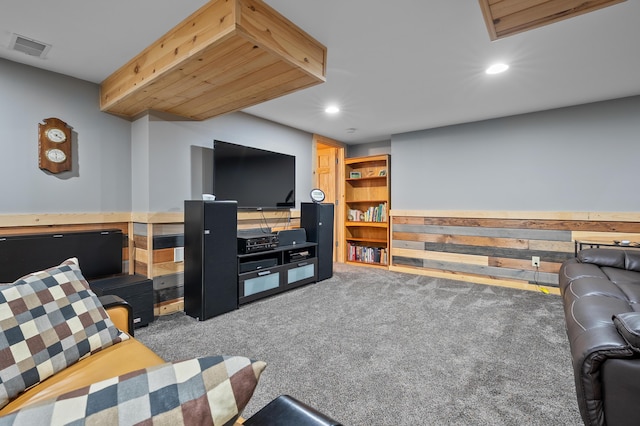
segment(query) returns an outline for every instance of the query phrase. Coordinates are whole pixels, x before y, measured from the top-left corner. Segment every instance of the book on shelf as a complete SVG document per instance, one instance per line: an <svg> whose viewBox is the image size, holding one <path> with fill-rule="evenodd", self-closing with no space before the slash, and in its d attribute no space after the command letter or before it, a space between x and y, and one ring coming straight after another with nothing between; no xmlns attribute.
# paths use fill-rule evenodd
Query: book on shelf
<svg viewBox="0 0 640 426"><path fill-rule="evenodd" d="M348 260L351 261L367 263L379 264L388 265L388 252L386 248L380 247L372 247L360 245L352 243L348 243Z"/></svg>
<svg viewBox="0 0 640 426"><path fill-rule="evenodd" d="M348 212L348 221L359 222L387 222L387 203L381 203L376 206L370 206L367 210L349 209Z"/></svg>

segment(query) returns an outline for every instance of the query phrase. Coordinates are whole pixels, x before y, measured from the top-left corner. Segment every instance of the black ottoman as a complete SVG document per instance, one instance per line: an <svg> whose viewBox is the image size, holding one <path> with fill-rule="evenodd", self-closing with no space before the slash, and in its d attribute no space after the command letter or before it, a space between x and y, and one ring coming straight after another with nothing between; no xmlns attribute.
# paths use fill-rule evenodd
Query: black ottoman
<svg viewBox="0 0 640 426"><path fill-rule="evenodd" d="M337 422L305 404L287 395L282 395L272 401L251 417L244 422L244 426L342 426L341 423Z"/></svg>

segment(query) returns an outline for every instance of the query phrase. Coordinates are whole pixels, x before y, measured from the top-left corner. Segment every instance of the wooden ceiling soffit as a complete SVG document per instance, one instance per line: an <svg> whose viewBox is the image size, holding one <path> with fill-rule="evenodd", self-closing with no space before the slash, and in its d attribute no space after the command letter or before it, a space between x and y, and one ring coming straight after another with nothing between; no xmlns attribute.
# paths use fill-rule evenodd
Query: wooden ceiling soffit
<svg viewBox="0 0 640 426"><path fill-rule="evenodd" d="M489 34L491 40L495 40L563 20L622 2L627 0L479 0L480 5Z"/></svg>
<svg viewBox="0 0 640 426"><path fill-rule="evenodd" d="M327 51L325 47L261 0L212 0L198 10L103 81L100 87L100 107L102 111L132 119L150 110L159 111L197 120L206 119L245 108L325 81Z"/></svg>

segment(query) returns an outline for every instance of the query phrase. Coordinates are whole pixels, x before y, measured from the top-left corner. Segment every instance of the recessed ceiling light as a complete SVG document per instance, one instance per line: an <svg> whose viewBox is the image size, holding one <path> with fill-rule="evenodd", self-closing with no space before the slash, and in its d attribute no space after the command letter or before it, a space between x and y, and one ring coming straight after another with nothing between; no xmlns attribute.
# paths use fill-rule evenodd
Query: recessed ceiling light
<svg viewBox="0 0 640 426"><path fill-rule="evenodd" d="M340 112L340 108L338 106L332 105L330 106L328 106L325 110L326 113L331 114L335 114L339 112Z"/></svg>
<svg viewBox="0 0 640 426"><path fill-rule="evenodd" d="M498 74L504 72L509 69L509 65L502 63L492 64L489 68L487 68L485 72L488 74Z"/></svg>

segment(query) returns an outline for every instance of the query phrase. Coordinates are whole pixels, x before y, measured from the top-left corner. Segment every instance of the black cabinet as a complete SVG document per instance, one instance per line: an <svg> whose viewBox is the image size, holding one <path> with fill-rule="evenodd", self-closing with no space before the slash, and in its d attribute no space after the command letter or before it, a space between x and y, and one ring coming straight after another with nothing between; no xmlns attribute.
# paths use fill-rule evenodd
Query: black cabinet
<svg viewBox="0 0 640 426"><path fill-rule="evenodd" d="M149 325L154 319L154 309L153 286L152 280L144 276L137 274L131 275L121 275L94 280L89 281L90 287L96 295L101 296L110 294L119 296L127 302L132 307L134 328Z"/></svg>
<svg viewBox="0 0 640 426"><path fill-rule="evenodd" d="M238 299L240 305L317 281L317 270L318 264L316 243L303 243L295 245L284 246L262 252L237 255Z"/></svg>
<svg viewBox="0 0 640 426"><path fill-rule="evenodd" d="M0 283L10 283L27 274L37 271L57 266L69 258L76 257L83 275L87 280L122 273L124 241L122 231L114 230L48 233L7 236L0 236Z"/></svg>
<svg viewBox="0 0 640 426"><path fill-rule="evenodd" d="M185 259L184 276L184 310L186 314L202 321L238 308L237 263L237 201L214 201L186 200L185 204L184 239Z"/></svg>

